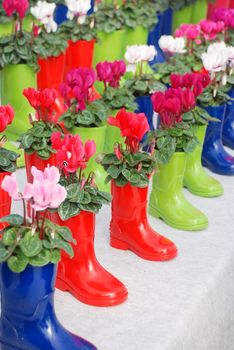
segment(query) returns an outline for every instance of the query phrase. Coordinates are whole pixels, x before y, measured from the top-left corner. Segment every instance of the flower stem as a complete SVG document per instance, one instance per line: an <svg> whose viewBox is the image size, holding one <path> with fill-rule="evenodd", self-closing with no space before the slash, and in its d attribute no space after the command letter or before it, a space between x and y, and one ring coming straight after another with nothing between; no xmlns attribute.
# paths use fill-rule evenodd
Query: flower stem
<svg viewBox="0 0 234 350"><path fill-rule="evenodd" d="M44 226L46 218L46 217L48 210L45 210L44 213L41 226L40 231L40 239L43 240L44 238Z"/></svg>

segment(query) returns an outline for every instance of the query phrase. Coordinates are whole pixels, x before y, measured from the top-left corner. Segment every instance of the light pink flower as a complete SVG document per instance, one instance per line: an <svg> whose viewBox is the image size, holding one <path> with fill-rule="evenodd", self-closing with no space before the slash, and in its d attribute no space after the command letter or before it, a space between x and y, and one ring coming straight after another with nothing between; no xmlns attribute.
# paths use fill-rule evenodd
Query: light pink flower
<svg viewBox="0 0 234 350"><path fill-rule="evenodd" d="M9 176L10 175L5 176L5 177L3 180L1 185L2 189L8 193L12 199L17 200L15 201L21 200L22 197L20 196L18 184L16 178L16 176L13 172L13 174Z"/></svg>

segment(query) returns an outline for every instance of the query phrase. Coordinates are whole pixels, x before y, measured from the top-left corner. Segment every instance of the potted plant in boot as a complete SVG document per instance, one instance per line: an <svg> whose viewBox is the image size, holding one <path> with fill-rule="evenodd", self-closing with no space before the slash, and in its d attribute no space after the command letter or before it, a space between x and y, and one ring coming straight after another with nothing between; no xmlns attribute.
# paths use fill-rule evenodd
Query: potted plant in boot
<svg viewBox="0 0 234 350"><path fill-rule="evenodd" d="M137 107L134 96L130 90L124 87L121 83L121 78L125 76L126 70L126 65L124 61L120 61L108 62L107 61L98 63L96 67L97 77L98 81L102 82L104 86L104 90L102 94L103 100L107 107L109 111L109 115L112 116L116 115L120 109L124 108L130 111L134 111ZM105 145L105 153L110 153L113 149L116 142L123 143L123 138L121 137L120 130L108 124L107 125Z"/></svg>
<svg viewBox="0 0 234 350"><path fill-rule="evenodd" d="M30 104L35 110L34 114L30 114L29 119L31 126L21 137L20 142L20 146L24 151L26 168L27 178L30 183L33 180L30 167L35 166L40 170L44 170L48 164L52 165L56 165L56 161L55 152L52 148L51 141L51 136L54 131L61 131L62 129L60 125L56 123L56 114L54 111L57 95L56 90L50 89L37 90L33 88L28 88L23 91L23 94L27 99Z"/></svg>
<svg viewBox="0 0 234 350"><path fill-rule="evenodd" d="M157 121L153 115L153 109L150 95L155 91L165 91L165 86L157 80L152 71L148 63L153 60L156 54L157 54L154 46L150 45L134 45L132 46L128 46L125 54L125 58L128 63L127 71L128 69L131 73L127 81L125 82L124 87L129 90L134 94L138 107L135 111L143 113L147 116L150 127L150 129L155 129L157 126Z"/></svg>
<svg viewBox="0 0 234 350"><path fill-rule="evenodd" d="M187 154L186 168L183 182L185 187L193 194L204 197L215 197L223 194L223 188L219 181L210 176L203 168L201 162L201 157L206 131L209 121L215 121L204 109L197 105L196 107L183 115L183 121L192 125L196 136L199 142L194 151ZM170 78L172 88L188 88L192 90L196 99L201 95L211 82L209 75L196 73L187 73L183 75L172 74Z"/></svg>
<svg viewBox="0 0 234 350"><path fill-rule="evenodd" d="M93 100L92 89L96 79L96 74L93 69L85 68L79 68L70 71L67 75L65 83L61 87L61 92L65 100L67 107L67 111L61 116L60 121L63 121L66 129L71 130L73 134L78 134L81 138L84 143L91 138L94 139L96 146L96 155L103 152L105 143L106 129L107 108L102 98ZM101 190L108 188L104 181L106 174L101 166L96 162L94 157L89 163L86 171L88 173L93 171L96 175L96 183Z"/></svg>
<svg viewBox="0 0 234 350"><path fill-rule="evenodd" d="M28 86L36 87L36 72L38 68L37 57L43 49L41 46L35 44L35 40L33 33L25 32L23 30L23 24L27 9L26 5L20 9L14 4L14 15L16 18L14 33L8 36L0 38L0 68L2 69L1 76L1 100L3 104L11 104L15 111L15 116L14 121L7 132L7 136L9 140L17 140L18 136L27 130L28 122L26 116L33 110L27 104L22 96L21 91Z"/></svg>
<svg viewBox="0 0 234 350"><path fill-rule="evenodd" d="M149 224L146 212L149 180L155 168L155 160L153 154L142 151L140 142L149 129L149 125L145 114L134 114L122 109L115 118L109 118L108 122L112 125L117 127L121 130L121 134L125 141L126 148L116 143L113 153L105 154L102 159L101 163L108 174L105 182L111 182L112 202L112 217L110 227L110 243L112 247L124 250L130 250L143 259L155 261L162 261L174 258L177 254L177 249L173 243L153 230Z"/></svg>
<svg viewBox="0 0 234 350"><path fill-rule="evenodd" d="M18 154L14 152L9 150L4 147L7 140L5 136L1 134L6 130L8 125L12 123L14 116L14 112L10 104L5 106L0 106L0 134L1 132L0 141L0 218L1 218L10 214L11 206L11 199L7 192L2 189L1 186L2 182L6 176L16 171L16 163L19 156ZM1 221L0 226L1 231L8 224Z"/></svg>
<svg viewBox="0 0 234 350"><path fill-rule="evenodd" d="M123 1L122 7L124 14L126 22L125 47L132 45L146 45L148 38L148 34L154 27L158 21L156 13L157 13L157 7L153 4L152 6L152 1L146 1L142 0L138 1L131 0L133 1Z"/></svg>
<svg viewBox="0 0 234 350"><path fill-rule="evenodd" d="M56 7L56 3L49 3L45 1L38 1L35 6L31 7L31 12L38 22L33 28L36 38L36 43L43 48L43 50L38 58L38 62L40 69L37 75L37 86L39 89L43 89L47 88L54 89L59 93L59 87L63 81L65 65L65 54L67 46L67 41L63 37L60 30L53 18L54 12ZM56 101L58 118L64 111L64 106L62 98L59 95Z"/></svg>
<svg viewBox="0 0 234 350"><path fill-rule="evenodd" d="M2 187L15 201L23 201L24 215L13 214L1 219L10 225L2 231L0 260L1 298L0 337L1 348L15 349L50 349L63 350L67 348L71 350L78 350L82 348L93 350L97 349L85 340L69 332L61 325L56 317L54 307L54 288L57 264L61 257L61 250L66 251L70 256L74 255L70 244L75 242L68 228L59 226L46 219L48 208L56 209L66 197L66 189L59 184L60 177L59 170L55 167L48 167L43 173L32 166L33 183L27 183L23 192L20 193L15 175L5 177ZM28 202L33 208L32 219L27 218L25 208Z"/></svg>
<svg viewBox="0 0 234 350"><path fill-rule="evenodd" d="M94 58L94 64L107 60L108 61L121 60L123 56L125 49L125 35L126 21L123 9L122 8L122 0L119 5L117 1L111 1L110 0L108 4L107 1L102 1L97 5L97 10L94 15L97 26L98 34L98 41L95 47Z"/></svg>
<svg viewBox="0 0 234 350"><path fill-rule="evenodd" d="M208 224L208 219L204 214L187 201L183 193L183 182L186 166L186 156L188 152L193 152L198 143L194 130L191 124L182 120L183 114L195 109L196 102L194 94L192 90L188 88L169 88L165 93L157 92L152 95L152 99L154 110L160 117L160 122L158 130L155 130L150 137L156 140L155 147L155 155L159 170L153 177L153 185L150 197L149 212L152 216L162 218L168 225L181 230L201 230L206 228Z"/></svg>
<svg viewBox="0 0 234 350"><path fill-rule="evenodd" d="M68 8L67 16L67 20L61 24L60 29L63 36L68 42L68 47L66 51L66 60L65 65L64 78L66 78L67 73L72 69L81 67L90 68L92 67L94 51L94 47L96 39L97 33L96 24L93 15L87 16L87 14L91 7L91 1L71 0L64 0Z"/></svg>
<svg viewBox="0 0 234 350"><path fill-rule="evenodd" d="M99 211L103 204L108 204L111 200L110 194L100 191L95 183L95 174L92 172L85 176L84 169L86 168L90 158L95 154L95 144L93 140L88 140L84 145L78 135L66 135L62 137L61 133L54 133L52 136L52 146L56 151L57 162L62 174L60 182L67 190L68 195L64 202L60 205L57 212L50 214L51 220L62 226L68 226L72 232L73 236L77 241L77 245L74 248L75 255L71 260L67 254L62 254L62 259L59 265L56 285L59 289L70 292L79 300L84 303L96 306L110 306L122 303L126 300L128 294L127 290L123 284L101 266L96 257L94 249L95 216Z"/></svg>
<svg viewBox="0 0 234 350"><path fill-rule="evenodd" d="M227 103L231 100L229 95L226 92L227 73L229 64L233 59L233 47L227 47L223 41L219 43L211 44L206 52L201 56L203 63L205 69L210 72L212 83L208 89L198 99L199 104L213 117L219 120L221 122L210 122L207 131L203 149L202 158L203 165L210 169L213 172L223 175L234 175L234 157L229 154L224 148L222 141L223 126Z"/></svg>

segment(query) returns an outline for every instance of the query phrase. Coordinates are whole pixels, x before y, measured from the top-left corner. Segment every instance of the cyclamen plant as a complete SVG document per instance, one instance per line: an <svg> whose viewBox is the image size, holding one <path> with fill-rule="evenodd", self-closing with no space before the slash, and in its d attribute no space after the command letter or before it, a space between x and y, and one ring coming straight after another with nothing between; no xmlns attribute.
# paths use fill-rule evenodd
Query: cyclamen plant
<svg viewBox="0 0 234 350"><path fill-rule="evenodd" d="M2 2L2 6L5 12L8 17L12 17L13 16L15 24L15 26L19 26L19 31L23 32L22 31L23 24L23 20L28 10L29 6L29 1L27 0L3 0Z"/></svg>
<svg viewBox="0 0 234 350"><path fill-rule="evenodd" d="M193 93L196 100L201 95L202 95L205 89L208 88L211 82L210 76L208 74L192 73L187 73L183 75L177 74L171 74L170 79L171 87L176 89L179 88L185 89L184 88L192 89L191 90ZM182 118L184 122L190 123L193 125L206 125L210 120L214 120L206 111L206 110L197 105L193 109L188 112L183 114Z"/></svg>
<svg viewBox="0 0 234 350"><path fill-rule="evenodd" d="M154 111L160 115L160 122L159 129L152 131L149 135L148 142L154 144L156 150L155 154L156 162L160 164L167 164L175 152L192 152L199 143L194 133L194 129L190 123L183 121L183 115L193 110L196 105L196 98L193 91L191 89L178 87L179 88L168 88L165 93L159 92L154 93L151 97Z"/></svg>
<svg viewBox="0 0 234 350"><path fill-rule="evenodd" d="M17 159L19 156L18 154L12 151L10 151L4 148L3 147L7 140L5 136L4 135L0 137L0 171L3 172L14 172L16 169L16 163ZM13 108L9 105L5 105L7 106L0 106L0 133L2 133L6 130L7 126L11 124L14 118L14 112Z"/></svg>
<svg viewBox="0 0 234 350"><path fill-rule="evenodd" d="M66 188L67 192L67 197L61 204L58 209L58 214L63 221L77 215L83 210L89 212L98 213L103 204L109 204L111 200L111 196L105 192L99 191L95 183L95 174L91 173L87 175L84 174L84 171L90 158L96 153L96 146L94 141L90 140L83 144L79 136L67 134L64 136L58 132L52 134L51 140L53 149L56 151L56 157L58 166L61 172L60 184Z"/></svg>
<svg viewBox="0 0 234 350"><path fill-rule="evenodd" d="M104 101L108 108L112 110L124 108L132 110L136 109L135 99L131 91L120 85L121 78L125 75L126 71L126 65L124 61L118 61L110 62L104 61L106 62L101 62L96 65L97 79L104 84L104 92L102 96Z"/></svg>
<svg viewBox="0 0 234 350"><path fill-rule="evenodd" d="M60 89L61 93L65 100L67 111L61 116L60 121L63 121L65 126L69 130L75 127L97 127L102 126L107 117L107 108L103 99L100 98L95 100L93 99L92 92L93 86L96 80L96 74L93 69L85 68L76 68L78 69L73 69L67 74L66 78L66 82L61 85Z"/></svg>
<svg viewBox="0 0 234 350"><path fill-rule="evenodd" d="M149 67L148 63L153 60L157 53L153 45L131 45L133 46L128 46L125 54L125 58L128 63L127 70L133 74L132 78L128 79L124 85L125 88L131 90L135 96L144 95L148 95L154 91L162 91L166 88L157 80Z"/></svg>
<svg viewBox="0 0 234 350"><path fill-rule="evenodd" d="M16 214L9 215L1 219L1 222L6 222L10 225L1 232L2 236L0 242L0 262L6 262L10 270L17 273L24 271L28 265L37 266L44 266L51 262L55 264L60 260L61 254L61 249L65 251L71 256L73 256L73 250L70 244L75 242L72 237L70 230L68 228L58 226L46 219L47 212L50 208L55 209L63 202L67 195L66 189L59 184L60 177L59 170L55 167L47 167L43 172L32 166L31 171L34 179L32 183L27 183L23 192L20 192L15 174L5 177L2 183L2 188L16 201L23 201L23 216ZM31 218L27 217L27 213L26 208L28 202L32 208Z"/></svg>
<svg viewBox="0 0 234 350"><path fill-rule="evenodd" d="M39 157L43 159L47 159L54 153L55 153L51 146L51 142L50 140L51 136L54 131L62 131L61 126L56 122L55 115L54 111L56 106L56 100L58 96L56 90L47 88L42 90L37 90L33 88L28 88L23 91L23 95L27 98L30 104L35 110L35 115L30 114L29 119L32 126L25 134L23 134L20 140L20 148L24 149L26 153L31 154L35 152Z"/></svg>
<svg viewBox="0 0 234 350"><path fill-rule="evenodd" d="M141 143L140 143L143 137L149 130L149 125L146 116L142 113L138 114L127 112L124 108L114 117L108 118L108 123L111 125L119 128L122 136L125 140L125 148L120 144L116 144L113 153L105 154L100 161L100 162L108 174L105 182L115 181L116 185L122 187L129 183L134 186L143 188L148 186L150 176L153 172L155 167L155 161L153 153L153 146L150 150L150 153L144 152Z"/></svg>

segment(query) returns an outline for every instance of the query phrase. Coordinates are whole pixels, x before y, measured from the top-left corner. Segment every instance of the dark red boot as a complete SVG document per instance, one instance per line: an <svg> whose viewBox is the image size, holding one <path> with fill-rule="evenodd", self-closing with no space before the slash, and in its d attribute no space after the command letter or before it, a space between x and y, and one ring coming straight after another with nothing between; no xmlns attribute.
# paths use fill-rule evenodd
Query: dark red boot
<svg viewBox="0 0 234 350"><path fill-rule="evenodd" d="M74 253L74 257L71 259L66 253L62 253L62 259L59 264L58 269L56 287L63 291L69 291L75 298L84 303L95 306L111 306L119 304L123 302L127 299L128 293L126 287L117 279L102 267L95 256L94 247L95 214L83 211L80 214L65 221L61 220L57 213L50 214L50 220L62 226L67 226L73 232L73 238L77 241L77 245L73 245Z"/></svg>
<svg viewBox="0 0 234 350"><path fill-rule="evenodd" d="M177 253L177 249L174 243L155 232L149 225L146 212L147 204L147 198L148 188L138 188L128 184L123 187L117 186L113 180L112 182L112 194L113 198L112 203L112 218L110 226L110 243L112 247L119 249L132 251L143 259L155 261L164 261L176 257Z"/></svg>

